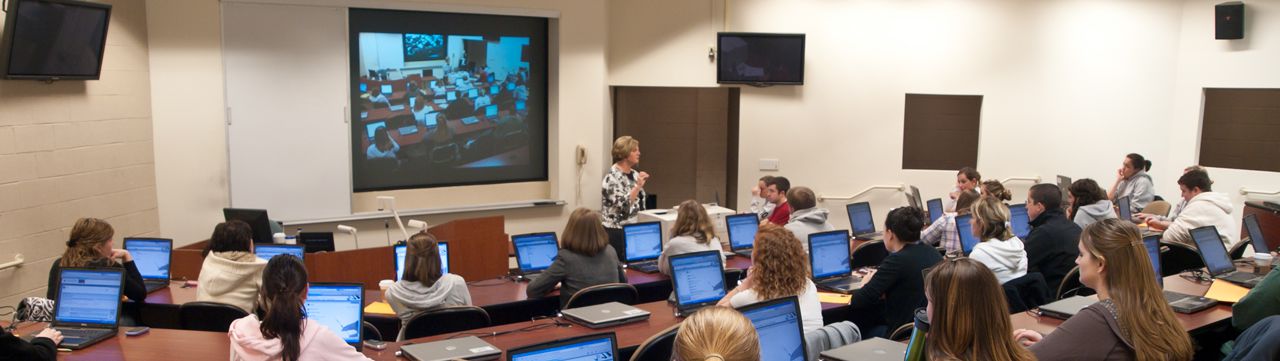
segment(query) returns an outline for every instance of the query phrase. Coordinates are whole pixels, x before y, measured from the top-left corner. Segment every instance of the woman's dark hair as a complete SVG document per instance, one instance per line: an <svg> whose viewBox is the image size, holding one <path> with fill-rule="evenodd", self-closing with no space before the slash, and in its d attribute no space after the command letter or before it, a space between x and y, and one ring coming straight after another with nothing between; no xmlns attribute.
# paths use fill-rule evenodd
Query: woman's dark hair
<svg viewBox="0 0 1280 361"><path fill-rule="evenodd" d="M374 141L376 148L381 151L385 151L391 149L391 139L388 131L386 127L379 127L375 130L374 137Z"/></svg>
<svg viewBox="0 0 1280 361"><path fill-rule="evenodd" d="M307 272L301 260L291 255L281 255L271 259L264 270L262 283L259 295L259 303L264 309L264 315L260 325L260 331L266 339L279 339L283 348L281 355L281 361L297 361L300 355L300 342L302 323L306 315L304 307L304 295L307 285Z"/></svg>
<svg viewBox="0 0 1280 361"><path fill-rule="evenodd" d="M1094 180L1087 178L1075 180L1067 190L1074 199L1069 217L1073 219L1079 207L1093 204L1103 200L1109 199L1105 191Z"/></svg>
<svg viewBox="0 0 1280 361"><path fill-rule="evenodd" d="M1140 169L1144 171L1149 171L1152 165L1151 161L1145 159L1142 155L1135 153L1131 153L1125 156L1128 158L1135 169Z"/></svg>
<svg viewBox="0 0 1280 361"><path fill-rule="evenodd" d="M923 211L914 207L908 206L894 209L887 215L885 222L885 228L892 232L899 240L905 243L913 243L918 241L922 230L924 226Z"/></svg>
<svg viewBox="0 0 1280 361"><path fill-rule="evenodd" d="M240 220L231 220L216 225L210 239L202 253L202 256L206 256L212 252L229 252L233 251L250 252L250 246L252 242L252 233L251 226L245 222Z"/></svg>

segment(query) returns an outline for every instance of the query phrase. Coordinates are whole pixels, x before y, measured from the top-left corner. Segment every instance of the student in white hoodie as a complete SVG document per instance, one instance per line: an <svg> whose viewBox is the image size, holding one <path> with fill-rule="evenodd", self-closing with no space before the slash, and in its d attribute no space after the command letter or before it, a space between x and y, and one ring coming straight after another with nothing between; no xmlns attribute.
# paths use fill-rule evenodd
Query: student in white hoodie
<svg viewBox="0 0 1280 361"><path fill-rule="evenodd" d="M249 313L253 313L257 304L259 290L262 280L262 273L268 261L259 258L254 254L251 227L240 219L217 224L204 252L204 257L196 289L196 300L229 304L240 308Z"/></svg>
<svg viewBox="0 0 1280 361"><path fill-rule="evenodd" d="M441 307L471 305L471 297L465 281L461 276L449 273L442 273L440 254L437 240L424 230L410 237L407 243L404 274L401 280L394 284L385 291L385 299L401 320L402 327L397 337L398 342L404 338L404 326L413 318L425 311Z"/></svg>
<svg viewBox="0 0 1280 361"><path fill-rule="evenodd" d="M784 228L792 232L800 242L804 251L808 254L808 239L810 234L834 230L833 226L828 222L829 211L824 208L816 208L816 194L807 187L793 187L786 193L787 203L791 205L792 209L789 222L785 224Z"/></svg>
<svg viewBox="0 0 1280 361"><path fill-rule="evenodd" d="M1117 218L1116 210L1103 189L1092 179L1085 178L1074 181L1068 189L1068 197L1071 205L1069 218L1073 220L1082 229L1092 223L1106 219Z"/></svg>
<svg viewBox="0 0 1280 361"><path fill-rule="evenodd" d="M1191 238L1189 232L1193 229L1204 226L1213 225L1219 233L1223 242L1229 247L1237 241L1232 231L1234 224L1231 214L1233 206L1227 194L1211 191L1212 183L1207 173L1201 170L1193 170L1182 175L1178 180L1182 198L1188 203L1173 221L1149 219L1147 224L1154 229L1164 229L1162 240L1180 242L1195 247L1195 243Z"/></svg>
<svg viewBox="0 0 1280 361"><path fill-rule="evenodd" d="M971 206L971 221L973 234L983 241L973 247L969 257L982 263L994 272L998 281L1002 284L1006 282L1026 275L1028 266L1028 258L1022 241L1011 233L1007 226L1009 218L1009 211L998 199L991 197L982 197Z"/></svg>
<svg viewBox="0 0 1280 361"><path fill-rule="evenodd" d="M723 251L721 240L715 236L714 227L711 220L704 207L695 200L686 200L679 205L677 211L677 218L671 231L672 238L667 241L658 261L659 268L662 274L670 275L670 267L667 258L683 254L710 250ZM725 256L721 252L722 266Z"/></svg>

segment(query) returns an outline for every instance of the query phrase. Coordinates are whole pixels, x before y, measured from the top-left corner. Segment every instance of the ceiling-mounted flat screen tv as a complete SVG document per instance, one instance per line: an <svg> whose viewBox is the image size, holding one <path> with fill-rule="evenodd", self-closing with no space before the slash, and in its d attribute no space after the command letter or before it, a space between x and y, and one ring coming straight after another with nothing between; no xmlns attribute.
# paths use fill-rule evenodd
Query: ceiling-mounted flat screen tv
<svg viewBox="0 0 1280 361"><path fill-rule="evenodd" d="M774 84L801 85L804 79L804 64L805 34L800 34L718 32L717 47L719 54L717 62L717 82L724 84L741 84L770 85Z"/></svg>
<svg viewBox="0 0 1280 361"><path fill-rule="evenodd" d="M6 19L3 49L4 73L7 79L33 79L44 80L83 79L94 80L99 79L112 5L85 1L65 0L11 0Z"/></svg>

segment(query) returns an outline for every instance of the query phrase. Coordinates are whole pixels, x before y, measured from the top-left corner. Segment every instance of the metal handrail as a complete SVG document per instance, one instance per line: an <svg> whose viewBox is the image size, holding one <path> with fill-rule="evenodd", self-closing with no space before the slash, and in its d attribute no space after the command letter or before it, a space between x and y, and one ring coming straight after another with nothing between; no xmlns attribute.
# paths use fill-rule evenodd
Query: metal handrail
<svg viewBox="0 0 1280 361"><path fill-rule="evenodd" d="M873 190L882 189L893 189L905 192L906 186L902 183L895 185L873 185L851 196L821 196L818 198L822 201L841 200L850 200L855 199Z"/></svg>
<svg viewBox="0 0 1280 361"><path fill-rule="evenodd" d="M1034 183L1041 183L1041 176L1035 176L1033 177L1012 177L1004 179L1000 181L1003 185L1013 181L1030 181Z"/></svg>
<svg viewBox="0 0 1280 361"><path fill-rule="evenodd" d="M24 258L22 254L16 254L14 257L14 261L8 262L0 265L0 270L21 266L25 262Z"/></svg>
<svg viewBox="0 0 1280 361"><path fill-rule="evenodd" d="M1255 194L1266 195L1280 195L1280 191L1266 191L1256 190L1250 189L1246 187L1240 187L1240 195L1247 195L1251 193Z"/></svg>

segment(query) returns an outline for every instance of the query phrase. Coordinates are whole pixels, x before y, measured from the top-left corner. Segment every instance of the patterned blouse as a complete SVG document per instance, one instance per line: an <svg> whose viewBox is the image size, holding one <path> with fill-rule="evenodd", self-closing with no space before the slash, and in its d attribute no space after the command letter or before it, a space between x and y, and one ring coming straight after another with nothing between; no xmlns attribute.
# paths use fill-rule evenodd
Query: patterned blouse
<svg viewBox="0 0 1280 361"><path fill-rule="evenodd" d="M602 184L602 206L603 226L610 228L620 228L625 224L635 223L639 211L644 209L644 200L647 194L641 188L635 201L628 201L628 195L631 189L637 186L636 178L639 173L633 169L628 173L623 173L616 165L612 165L609 172L604 178Z"/></svg>

